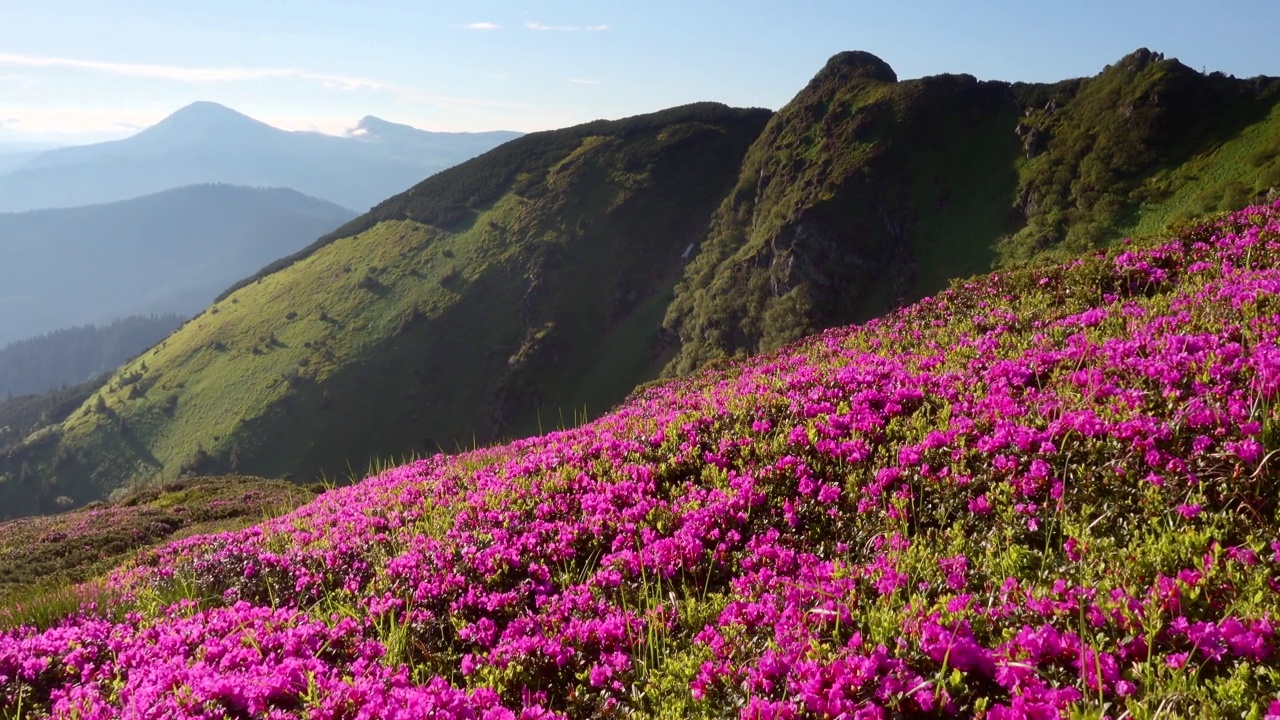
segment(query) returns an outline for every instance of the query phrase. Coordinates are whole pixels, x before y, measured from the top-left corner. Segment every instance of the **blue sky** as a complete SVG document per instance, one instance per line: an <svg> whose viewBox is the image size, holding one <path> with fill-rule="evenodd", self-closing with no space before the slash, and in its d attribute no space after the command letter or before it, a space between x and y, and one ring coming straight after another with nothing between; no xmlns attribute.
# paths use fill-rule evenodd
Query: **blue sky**
<svg viewBox="0 0 1280 720"><path fill-rule="evenodd" d="M903 79L951 71L989 79L1048 81L1091 74L1142 45L1199 69L1218 70L1239 76L1280 75L1280 3L1275 0L1031 2L931 0L757 1L536 2L397 0L16 0L0 4L0 140L83 142L127 135L194 100L213 100L280 127L340 133L368 114L433 130L549 129L603 117L616 118L700 100L776 108L788 101L834 52L851 49L871 51L886 60Z"/></svg>

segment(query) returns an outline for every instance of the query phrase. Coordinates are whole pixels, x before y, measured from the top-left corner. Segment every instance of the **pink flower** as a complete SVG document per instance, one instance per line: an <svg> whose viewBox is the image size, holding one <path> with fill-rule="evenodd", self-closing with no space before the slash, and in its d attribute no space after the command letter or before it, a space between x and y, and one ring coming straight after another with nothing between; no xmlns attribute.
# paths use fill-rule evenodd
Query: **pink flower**
<svg viewBox="0 0 1280 720"><path fill-rule="evenodd" d="M1073 537L1069 537L1064 544L1064 550L1070 561L1075 562L1080 562L1082 555L1080 543Z"/></svg>

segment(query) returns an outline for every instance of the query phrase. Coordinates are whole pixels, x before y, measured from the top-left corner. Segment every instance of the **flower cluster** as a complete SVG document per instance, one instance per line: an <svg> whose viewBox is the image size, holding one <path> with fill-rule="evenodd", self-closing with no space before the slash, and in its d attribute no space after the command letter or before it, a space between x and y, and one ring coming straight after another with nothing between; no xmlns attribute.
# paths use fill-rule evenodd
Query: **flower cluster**
<svg viewBox="0 0 1280 720"><path fill-rule="evenodd" d="M1280 583L1280 479L1272 460L1280 425L1280 209L1279 205L1236 212L1160 245L1099 253L1060 266L990 275L861 327L831 330L771 356L646 389L591 425L455 456L435 456L326 494L288 515L240 532L189 538L149 552L111 581L133 612L122 618L87 612L43 633L28 628L0 636L0 703L25 703L57 717L111 717L141 703L177 716L462 717L581 717L631 713L748 718L945 716L1060 717L1086 705L1110 714L1280 714L1280 656L1275 629Z"/></svg>

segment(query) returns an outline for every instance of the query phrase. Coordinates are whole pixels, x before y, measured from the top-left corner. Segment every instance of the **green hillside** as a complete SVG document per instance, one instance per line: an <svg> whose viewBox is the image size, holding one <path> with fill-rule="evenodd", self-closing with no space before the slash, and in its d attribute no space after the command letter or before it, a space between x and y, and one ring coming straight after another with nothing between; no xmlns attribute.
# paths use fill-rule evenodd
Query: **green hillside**
<svg viewBox="0 0 1280 720"><path fill-rule="evenodd" d="M1156 232L1171 220L1186 221L1211 211L1236 209L1280 184L1280 80L1269 78L1239 80L1216 73L1204 75L1160 54L1140 49L1094 78L1045 88L1022 89L1023 118L1017 128L1028 158L1020 164L1018 205L1027 222L999 248L1008 262L1050 255L1064 257L1105 244L1128 232Z"/></svg>
<svg viewBox="0 0 1280 720"><path fill-rule="evenodd" d="M838 54L789 105L779 111L749 153L736 188L719 209L700 253L680 284L664 324L679 336L681 349L667 371L684 374L719 356L768 350L821 328L862 320L944 288L949 280L1003 265L1064 257L1211 211L1236 208L1280 185L1280 81L1270 78L1239 80L1218 74L1203 75L1145 48L1127 56L1095 77L1049 85L980 82L964 74L900 81L884 61L865 53Z"/></svg>
<svg viewBox="0 0 1280 720"><path fill-rule="evenodd" d="M426 181L238 284L154 350L124 368L60 423L35 431L0 459L0 500L16 514L47 511L50 497L83 502L187 473L242 472L301 481L360 473L372 459L448 450L575 424L599 414L659 373L684 374L720 357L762 352L822 328L860 321L990 268L1065 256L1206 211L1236 207L1280 184L1280 84L1269 78L1243 80L1195 71L1143 49L1089 78L1042 85L983 82L962 74L899 81L890 66L868 53L840 53L781 111L737 110L710 103L525 136Z"/></svg>
<svg viewBox="0 0 1280 720"><path fill-rule="evenodd" d="M601 410L624 398L638 380L654 377L665 360L657 331L688 247L697 242L711 212L732 183L740 159L771 113L702 104L642 117L526 136L382 204L363 219L232 291L165 341L124 368L60 425L48 428L8 454L0 492L11 506L39 512L38 497L67 496L81 503L119 490L129 482L151 482L191 473L234 471L300 480L364 469L368 458L438 450L504 434L526 433L573 422L576 414ZM57 489L33 494L27 486L36 477ZM30 482L17 482L22 465Z"/></svg>

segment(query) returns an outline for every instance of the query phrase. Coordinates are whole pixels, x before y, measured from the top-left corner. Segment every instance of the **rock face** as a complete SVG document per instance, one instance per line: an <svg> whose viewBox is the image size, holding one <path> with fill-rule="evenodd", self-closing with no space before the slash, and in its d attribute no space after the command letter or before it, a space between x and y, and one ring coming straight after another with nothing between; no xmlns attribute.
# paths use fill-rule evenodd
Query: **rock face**
<svg viewBox="0 0 1280 720"><path fill-rule="evenodd" d="M850 52L835 55L802 91L775 116L747 155L735 191L720 208L698 256L689 268L665 319L665 326L677 336L682 346L666 371L683 374L720 355L768 350L826 326L871 317L918 295L916 205L941 206L961 191L929 169L930 192L921 192L913 166L933 165L940 144L946 144L943 155L963 147L964 135L984 128L995 118L1004 118L1004 135L1014 116L1007 86L959 75L900 82L891 67L870 53ZM1017 138L1006 138L999 149L1000 159L1018 150Z"/></svg>

